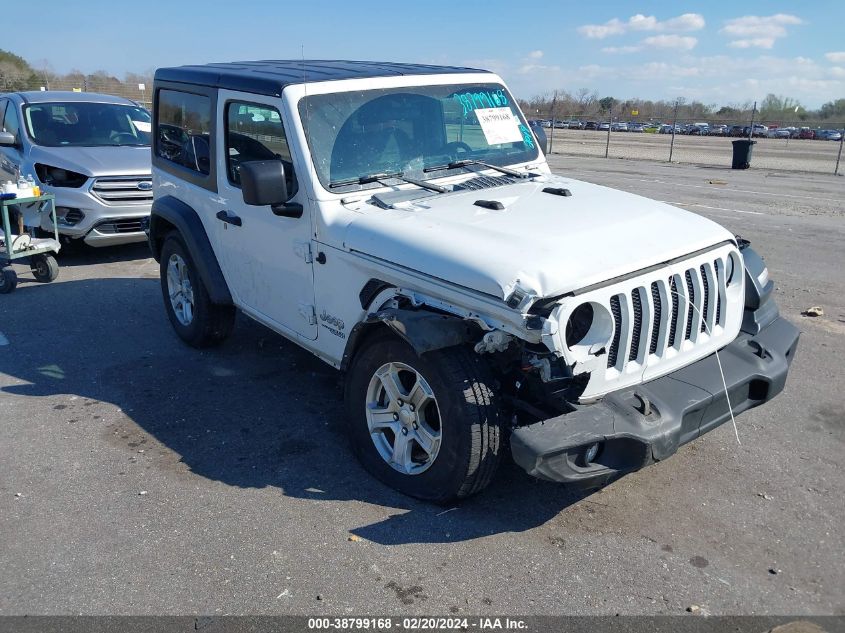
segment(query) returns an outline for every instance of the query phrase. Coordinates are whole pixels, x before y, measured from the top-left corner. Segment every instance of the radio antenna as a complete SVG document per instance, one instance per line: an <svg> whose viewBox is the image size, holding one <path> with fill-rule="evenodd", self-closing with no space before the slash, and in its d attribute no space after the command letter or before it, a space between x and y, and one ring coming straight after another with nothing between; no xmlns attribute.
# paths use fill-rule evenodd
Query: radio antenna
<svg viewBox="0 0 845 633"><path fill-rule="evenodd" d="M305 65L304 44L301 44L301 71L303 86L303 98L305 106L304 119L304 128L306 140L310 148L309 129L309 119L308 115L309 109L309 103L307 97L307 81Z"/></svg>
<svg viewBox="0 0 845 633"><path fill-rule="evenodd" d="M310 146L309 109L309 104L307 96L307 79L305 65L304 44L301 44L301 71L303 87L303 98L305 107L303 127L307 149L310 153ZM306 197L310 198L310 191L306 186Z"/></svg>

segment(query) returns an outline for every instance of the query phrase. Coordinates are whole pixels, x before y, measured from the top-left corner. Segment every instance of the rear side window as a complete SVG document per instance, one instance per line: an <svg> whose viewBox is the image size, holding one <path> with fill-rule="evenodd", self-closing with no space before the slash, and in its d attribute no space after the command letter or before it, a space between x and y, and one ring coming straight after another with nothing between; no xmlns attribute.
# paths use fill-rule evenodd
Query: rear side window
<svg viewBox="0 0 845 633"><path fill-rule="evenodd" d="M211 164L210 133L212 121L212 101L206 96L178 91L161 89L158 94L156 155L204 175L210 174Z"/></svg>

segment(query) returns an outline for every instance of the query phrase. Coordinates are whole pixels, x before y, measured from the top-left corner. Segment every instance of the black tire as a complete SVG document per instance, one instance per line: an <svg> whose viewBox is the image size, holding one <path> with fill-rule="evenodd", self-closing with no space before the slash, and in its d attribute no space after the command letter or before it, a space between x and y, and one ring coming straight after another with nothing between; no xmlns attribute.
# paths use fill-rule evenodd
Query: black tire
<svg viewBox="0 0 845 633"><path fill-rule="evenodd" d="M55 280L59 274L59 266L55 256L48 254L38 254L30 257L30 268L36 280L41 283L49 283Z"/></svg>
<svg viewBox="0 0 845 633"><path fill-rule="evenodd" d="M174 231L167 236L162 247L160 259L160 276L162 293L166 311L173 328L181 339L193 347L202 348L220 344L230 333L234 325L235 310L233 306L212 303L205 286L197 272L196 267L180 235ZM187 273L193 293L193 315L187 323L181 323L175 311L168 292L167 269L172 256L180 258L186 265Z"/></svg>
<svg viewBox="0 0 845 633"><path fill-rule="evenodd" d="M15 290L17 283L17 276L15 272L12 268L4 268L0 273L0 294L8 294Z"/></svg>
<svg viewBox="0 0 845 633"><path fill-rule="evenodd" d="M350 437L353 449L366 470L387 485L409 496L441 504L470 496L483 490L491 481L499 464L502 432L499 410L492 387L494 383L490 370L478 355L463 347L456 347L430 352L419 357L409 345L391 333L378 333L363 343L350 368L345 387L345 398ZM366 412L366 403L369 384L376 371L387 362L405 363L423 376L434 392L439 410L441 441L440 449L430 467L419 474L406 474L394 469L379 453L369 433Z"/></svg>

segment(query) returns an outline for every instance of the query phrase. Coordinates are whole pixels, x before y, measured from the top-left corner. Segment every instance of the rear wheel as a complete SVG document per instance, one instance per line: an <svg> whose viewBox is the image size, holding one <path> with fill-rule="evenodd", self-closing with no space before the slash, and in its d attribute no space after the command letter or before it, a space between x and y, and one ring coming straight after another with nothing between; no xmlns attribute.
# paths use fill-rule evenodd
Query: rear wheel
<svg viewBox="0 0 845 633"><path fill-rule="evenodd" d="M4 268L0 273L0 294L7 294L12 292L17 287L17 276L15 272L12 268Z"/></svg>
<svg viewBox="0 0 845 633"><path fill-rule="evenodd" d="M53 281L58 277L59 271L59 266L55 256L48 254L38 254L30 257L30 268L37 282L48 283Z"/></svg>
<svg viewBox="0 0 845 633"><path fill-rule="evenodd" d="M182 239L177 232L173 232L165 239L160 256L160 272L162 293L167 313L173 327L178 335L191 346L200 348L219 344L230 334L234 322L235 308L232 306L213 304Z"/></svg>
<svg viewBox="0 0 845 633"><path fill-rule="evenodd" d="M418 356L409 345L389 334L380 334L367 341L353 362L346 385L346 402L350 436L354 450L365 468L384 483L410 496L441 503L476 494L489 484L499 463L501 423L492 387L493 382L488 368L477 355L462 347L434 351Z"/></svg>

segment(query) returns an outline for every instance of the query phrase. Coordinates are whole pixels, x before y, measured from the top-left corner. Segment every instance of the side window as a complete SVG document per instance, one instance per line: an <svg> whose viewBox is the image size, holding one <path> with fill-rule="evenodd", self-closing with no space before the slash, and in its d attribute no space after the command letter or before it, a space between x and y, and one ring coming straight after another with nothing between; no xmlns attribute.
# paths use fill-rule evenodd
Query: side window
<svg viewBox="0 0 845 633"><path fill-rule="evenodd" d="M0 99L0 131L5 131L4 122L5 110L7 106L7 100Z"/></svg>
<svg viewBox="0 0 845 633"><path fill-rule="evenodd" d="M19 138L19 120L16 109L15 104L8 100L8 103L3 121L3 127L4 131L11 133L17 138Z"/></svg>
<svg viewBox="0 0 845 633"><path fill-rule="evenodd" d="M247 161L280 159L284 163L288 189L292 196L295 189L295 182L291 158L280 113L273 107L242 102L229 102L226 108L226 127L225 132L226 146L227 173L230 184L240 187L240 164Z"/></svg>
<svg viewBox="0 0 845 633"><path fill-rule="evenodd" d="M210 174L211 160L210 144L211 114L211 100L206 96L172 90L159 90L157 115L158 123L158 136L156 146L156 152L158 156L205 175Z"/></svg>

